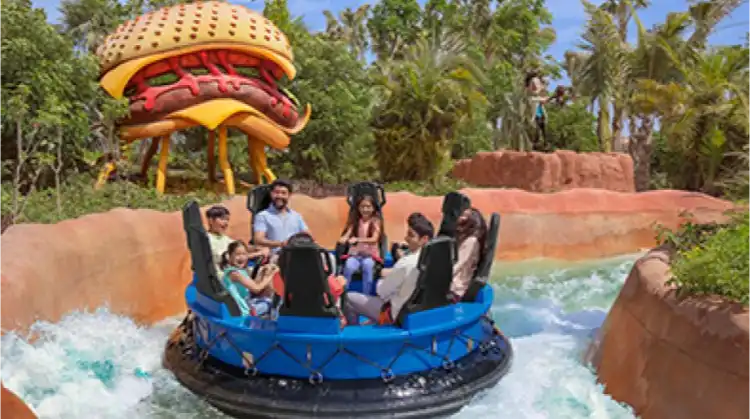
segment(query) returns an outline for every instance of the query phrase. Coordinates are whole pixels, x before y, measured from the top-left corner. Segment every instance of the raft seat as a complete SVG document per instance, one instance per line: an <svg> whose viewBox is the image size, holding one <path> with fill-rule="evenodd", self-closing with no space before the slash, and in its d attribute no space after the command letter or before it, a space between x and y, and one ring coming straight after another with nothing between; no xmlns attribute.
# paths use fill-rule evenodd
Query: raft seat
<svg viewBox="0 0 750 419"><path fill-rule="evenodd" d="M479 293L484 286L488 284L492 266L494 261L494 257L498 242L500 222L502 217L497 213L492 213L489 224L488 229L485 247L481 255L474 275L461 302L475 302Z"/></svg>
<svg viewBox="0 0 750 419"><path fill-rule="evenodd" d="M339 310L329 287L328 280L329 274L332 270L328 252L313 242L298 241L289 243L281 250L279 260L280 273L284 280L283 303L279 310L278 327L280 331L289 332L308 332L313 331L317 333L334 334L339 333L340 328L339 319Z"/></svg>
<svg viewBox="0 0 750 419"><path fill-rule="evenodd" d="M356 204L357 200L363 195L367 195L373 198L375 207L380 214L381 225L385 226L382 210L387 201L386 200L384 189L382 185L372 182L365 181L347 186L347 202L349 206L349 216L352 212L357 211ZM379 257L375 258L373 287L381 276L382 270L385 266L385 261L388 251L388 240L385 231L383 227L378 245L379 253ZM345 244L337 243L334 252L337 258L338 272L343 273L345 263L348 258L349 244ZM351 282L361 281L361 268L353 274Z"/></svg>
<svg viewBox="0 0 750 419"><path fill-rule="evenodd" d="M202 296L208 298L207 304L203 304L206 310L214 315L222 317L221 306L223 305L230 316L241 316L241 311L238 305L220 281L213 263L210 243L201 218L199 207L197 201L191 201L182 208L183 224L187 239L187 243L190 253L195 286ZM210 304L212 302L217 304Z"/></svg>
<svg viewBox="0 0 750 419"><path fill-rule="evenodd" d="M450 292L450 287L452 280L453 265L456 261L457 255L453 238L442 236L430 240L421 250L417 266L419 271L416 287L409 299L399 313L395 322L398 325L407 329L414 325L410 324L409 317L417 313L452 304L452 298Z"/></svg>

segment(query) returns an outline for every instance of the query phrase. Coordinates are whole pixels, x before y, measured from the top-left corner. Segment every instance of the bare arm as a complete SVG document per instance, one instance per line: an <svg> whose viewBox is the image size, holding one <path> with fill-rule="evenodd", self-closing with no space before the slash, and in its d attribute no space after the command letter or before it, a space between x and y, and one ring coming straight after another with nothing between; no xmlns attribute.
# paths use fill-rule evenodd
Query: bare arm
<svg viewBox="0 0 750 419"><path fill-rule="evenodd" d="M238 272L233 270L230 275L230 279L235 282L239 283L246 287L253 294L259 294L265 289L272 279L272 276L264 277L261 281L257 282L249 279Z"/></svg>
<svg viewBox="0 0 750 419"><path fill-rule="evenodd" d="M351 236L352 232L352 228L350 225L345 231L339 240L339 243L343 243L342 244L347 242Z"/></svg>
<svg viewBox="0 0 750 419"><path fill-rule="evenodd" d="M281 247L284 245L284 242L278 241L270 240L266 238L266 231L256 231L254 237L255 243L257 246L268 247L268 248Z"/></svg>

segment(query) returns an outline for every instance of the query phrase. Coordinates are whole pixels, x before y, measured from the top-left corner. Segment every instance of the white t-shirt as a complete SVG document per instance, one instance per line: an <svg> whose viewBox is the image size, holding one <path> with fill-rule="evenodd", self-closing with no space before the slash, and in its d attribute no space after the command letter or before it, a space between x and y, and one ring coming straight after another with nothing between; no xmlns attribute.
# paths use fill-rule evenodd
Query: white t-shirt
<svg viewBox="0 0 750 419"><path fill-rule="evenodd" d="M222 235L208 232L208 236L211 249L212 257L215 267L217 275L221 275L222 269L220 268L221 260L223 253L227 251L228 247L234 240L226 235Z"/></svg>
<svg viewBox="0 0 750 419"><path fill-rule="evenodd" d="M377 284L377 294L385 301L390 301L392 318L396 319L401 309L411 296L416 287L419 274L417 266L421 250L408 254L399 259L390 272Z"/></svg>

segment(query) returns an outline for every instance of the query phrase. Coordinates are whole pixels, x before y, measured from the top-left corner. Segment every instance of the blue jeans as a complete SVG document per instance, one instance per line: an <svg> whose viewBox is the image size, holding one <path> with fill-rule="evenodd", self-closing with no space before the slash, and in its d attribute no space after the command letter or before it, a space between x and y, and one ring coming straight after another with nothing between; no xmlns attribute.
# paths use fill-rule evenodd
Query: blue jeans
<svg viewBox="0 0 750 419"><path fill-rule="evenodd" d="M273 302L271 298L265 297L252 297L247 300L250 306L255 312L255 316L260 317L269 314L273 307Z"/></svg>
<svg viewBox="0 0 750 419"><path fill-rule="evenodd" d="M358 271L361 267L362 275L362 293L368 295L374 295L373 285L374 277L374 268L375 262L371 256L356 256L352 255L347 258L344 268L343 274L349 284L354 273Z"/></svg>

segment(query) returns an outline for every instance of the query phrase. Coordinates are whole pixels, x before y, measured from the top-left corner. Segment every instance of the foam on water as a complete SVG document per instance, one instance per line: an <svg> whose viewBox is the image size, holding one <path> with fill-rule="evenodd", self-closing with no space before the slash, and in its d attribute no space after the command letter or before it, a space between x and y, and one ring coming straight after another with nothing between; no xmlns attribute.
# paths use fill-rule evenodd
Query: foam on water
<svg viewBox="0 0 750 419"><path fill-rule="evenodd" d="M601 261L593 265L571 265L564 268L530 268L528 273L498 274L495 279L496 295L493 315L501 328L512 340L516 355L510 373L495 387L487 391L456 415L457 418L503 417L512 418L634 418L631 409L616 402L604 394L593 373L580 362L582 353L596 329L601 325L634 260L629 258ZM72 313L56 324L41 322L34 325L29 336L8 333L2 337L2 380L6 386L24 399L41 418L215 418L223 415L181 387L161 365L161 355L167 336L181 319L173 318L148 328L138 326L130 319L100 309L93 313Z"/></svg>

